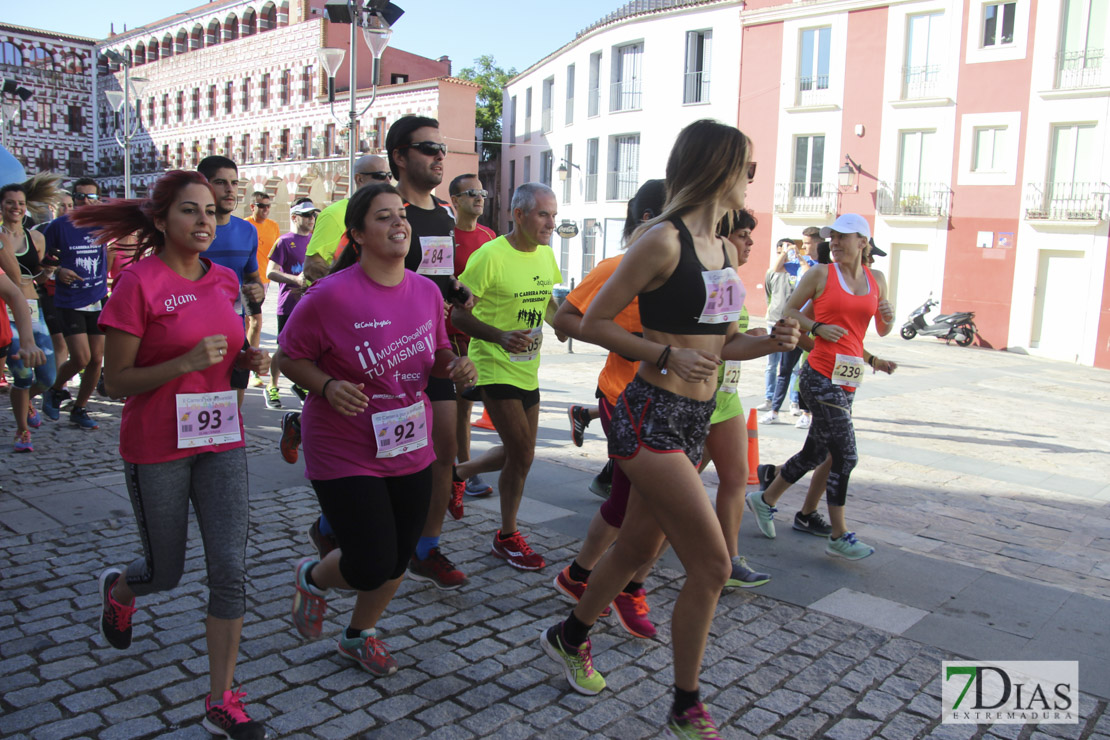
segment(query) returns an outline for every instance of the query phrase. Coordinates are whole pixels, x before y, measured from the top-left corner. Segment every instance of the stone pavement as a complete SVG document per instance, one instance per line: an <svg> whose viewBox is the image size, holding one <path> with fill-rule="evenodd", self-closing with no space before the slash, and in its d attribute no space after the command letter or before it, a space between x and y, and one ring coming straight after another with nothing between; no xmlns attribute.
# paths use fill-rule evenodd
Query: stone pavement
<svg viewBox="0 0 1110 740"><path fill-rule="evenodd" d="M869 341L868 347L903 364L894 377L868 376L855 409L862 461L854 474L848 515L862 538L879 546L875 556L854 564L823 557L819 541L781 526L778 540L762 539L749 518L742 527L740 550L775 579L761 590L729 592L720 600L703 672L703 695L728 738L1110 737L1110 644L1106 617L1110 586L1110 440L1098 435L1110 408L1110 374L1026 357L889 339ZM494 501L469 501L465 519L446 525L445 548L472 580L453 594L407 580L380 627L401 668L390 678L375 679L340 660L333 647L352 599L338 595L331 600L324 639L304 643L289 624L292 564L311 549L304 533L316 507L300 466L287 466L275 452L279 413L262 408L260 392L252 389L246 410L252 505L247 616L237 673L253 715L266 721L274 737L655 737L669 705L670 611L682 577L676 560L667 559L648 584L659 640L631 639L611 617L594 630L594 655L611 688L595 698L577 696L535 643L540 630L570 608L549 585L558 568L572 558L598 501L584 487L603 462L604 444L592 428L581 450L567 444L566 405L589 402L601 354L578 343L570 355L552 340L545 348L541 441L521 516L533 545L552 563L541 573L514 572L487 552L496 521ZM199 722L207 686L202 617L205 598L202 547L193 537L185 579L175 591L141 600L132 648L122 653L105 646L97 633L96 576L105 564L123 564L136 555L138 543L115 449L117 405L97 400L91 408L102 429L89 433L48 421L36 435L34 455L4 454L0 510L0 737L207 737ZM939 724L940 660L956 656L980 659L1079 659L1081 694L1079 725L975 727ZM804 433L784 424L760 428L762 460L780 462L800 446ZM749 364L740 388L746 404L759 401L763 362ZM478 432L475 449L493 442L493 433ZM792 515L790 492L779 517ZM704 477L713 495L713 468Z"/></svg>

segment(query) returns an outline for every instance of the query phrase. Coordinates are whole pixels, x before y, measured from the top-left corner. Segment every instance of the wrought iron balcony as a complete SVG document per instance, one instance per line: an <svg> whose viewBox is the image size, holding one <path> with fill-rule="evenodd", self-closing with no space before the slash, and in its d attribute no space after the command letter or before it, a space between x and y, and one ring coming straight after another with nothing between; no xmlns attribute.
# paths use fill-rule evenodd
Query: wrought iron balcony
<svg viewBox="0 0 1110 740"><path fill-rule="evenodd" d="M1056 55L1056 71L1054 85L1056 89L1077 89L1110 86L1110 78L1103 60L1104 50L1100 49L1072 52L1061 52Z"/></svg>
<svg viewBox="0 0 1110 740"><path fill-rule="evenodd" d="M819 215L835 213L837 189L835 184L827 183L789 182L787 183L776 183L775 188L776 192L774 206L775 212L782 214L812 214Z"/></svg>
<svg viewBox="0 0 1110 740"><path fill-rule="evenodd" d="M940 97L943 80L943 67L939 65L902 67L902 87L901 96L903 100L923 99Z"/></svg>
<svg viewBox="0 0 1110 740"><path fill-rule="evenodd" d="M801 107L825 105L834 102L830 90L830 80L828 75L817 75L815 76L804 76L796 78L794 82L795 98L795 105Z"/></svg>
<svg viewBox="0 0 1110 740"><path fill-rule="evenodd" d="M1040 182L1026 184L1025 205L1025 216L1027 220L1080 221L1104 221L1110 219L1110 185L1104 182Z"/></svg>
<svg viewBox="0 0 1110 740"><path fill-rule="evenodd" d="M637 110L641 109L641 85L639 80L630 80L611 84L610 112Z"/></svg>
<svg viewBox="0 0 1110 740"><path fill-rule="evenodd" d="M939 218L948 216L950 212L951 192L949 183L908 181L896 183L892 186L882 183L876 194L878 212L883 215Z"/></svg>

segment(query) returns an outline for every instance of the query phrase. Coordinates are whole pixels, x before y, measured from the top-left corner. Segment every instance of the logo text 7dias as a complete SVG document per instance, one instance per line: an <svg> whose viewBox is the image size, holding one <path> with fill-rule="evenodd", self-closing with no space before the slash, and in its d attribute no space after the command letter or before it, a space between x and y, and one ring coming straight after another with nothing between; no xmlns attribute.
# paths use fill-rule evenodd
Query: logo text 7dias
<svg viewBox="0 0 1110 740"><path fill-rule="evenodd" d="M1078 724L1078 661L1026 661L1004 662L942 661L942 723L971 724Z"/></svg>

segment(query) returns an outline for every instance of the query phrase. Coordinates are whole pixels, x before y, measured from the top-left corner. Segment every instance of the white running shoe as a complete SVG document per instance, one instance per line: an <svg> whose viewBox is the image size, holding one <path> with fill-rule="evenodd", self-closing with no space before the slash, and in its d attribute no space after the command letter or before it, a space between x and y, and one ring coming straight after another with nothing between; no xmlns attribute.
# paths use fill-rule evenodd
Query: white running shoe
<svg viewBox="0 0 1110 740"><path fill-rule="evenodd" d="M811 425L811 415L807 414L803 414L798 420L795 425L796 428L801 429L809 429Z"/></svg>
<svg viewBox="0 0 1110 740"><path fill-rule="evenodd" d="M794 416L801 416L803 413L798 403L790 403L790 413Z"/></svg>
<svg viewBox="0 0 1110 740"><path fill-rule="evenodd" d="M764 424L773 424L778 423L778 413L772 410L769 411L759 418L759 423Z"/></svg>
<svg viewBox="0 0 1110 740"><path fill-rule="evenodd" d="M755 407L757 411L770 411L772 404L772 399L765 399L762 403Z"/></svg>

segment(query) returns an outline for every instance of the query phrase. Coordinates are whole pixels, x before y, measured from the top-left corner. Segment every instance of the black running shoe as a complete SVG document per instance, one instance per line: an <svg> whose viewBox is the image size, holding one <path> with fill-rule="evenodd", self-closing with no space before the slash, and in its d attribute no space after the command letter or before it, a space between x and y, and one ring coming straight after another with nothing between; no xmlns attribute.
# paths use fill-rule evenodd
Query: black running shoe
<svg viewBox="0 0 1110 740"><path fill-rule="evenodd" d="M576 405L572 405L568 409L567 413L570 421L572 438L573 444L578 447L582 447L584 440L584 433L591 420L589 412L586 407Z"/></svg>
<svg viewBox="0 0 1110 740"><path fill-rule="evenodd" d="M793 525L793 529L803 532L822 537L828 537L831 533L832 529L819 512L815 511L807 515L798 510L795 516Z"/></svg>
<svg viewBox="0 0 1110 740"><path fill-rule="evenodd" d="M757 466L757 477L759 482L760 490L762 491L766 490L777 475L778 471L776 466L768 464L761 464Z"/></svg>
<svg viewBox="0 0 1110 740"><path fill-rule="evenodd" d="M111 591L117 581L123 574L119 568L108 568L101 575L99 579L99 589L102 600L102 607L100 623L100 633L111 646L121 650L130 647L132 640L132 616L136 610L133 604L129 606L118 603L111 595Z"/></svg>
<svg viewBox="0 0 1110 740"><path fill-rule="evenodd" d="M224 691L221 704L213 704L210 695L206 698L206 713L202 724L209 733L234 740L265 740L266 734L265 728L260 722L253 720L248 716L243 700L245 692Z"/></svg>

